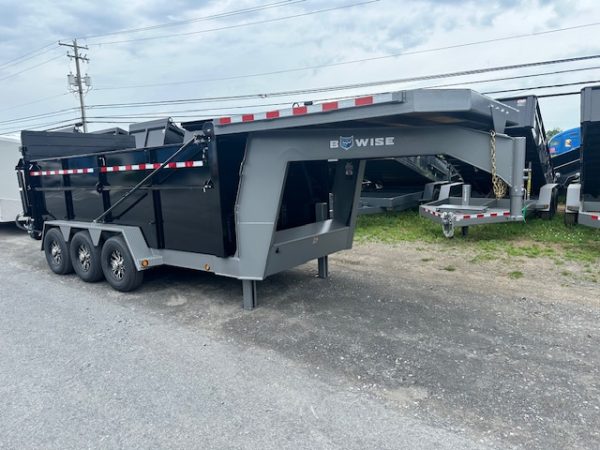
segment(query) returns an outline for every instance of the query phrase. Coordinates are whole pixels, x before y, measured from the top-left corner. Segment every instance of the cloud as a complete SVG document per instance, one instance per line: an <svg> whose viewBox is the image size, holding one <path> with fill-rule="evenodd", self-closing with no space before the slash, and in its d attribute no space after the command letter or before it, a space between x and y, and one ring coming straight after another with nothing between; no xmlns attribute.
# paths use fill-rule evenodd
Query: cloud
<svg viewBox="0 0 600 450"><path fill-rule="evenodd" d="M240 79L109 90L102 88L221 78L336 63L404 52L411 52L600 21L600 13L594 1L524 1L510 0L487 2L439 0L407 2L389 0L311 15L299 16L311 11L356 3L360 0L307 0L256 12L142 32L81 39L89 48L90 64L83 67L92 77L95 88L86 95L88 105L282 91L407 77L597 53L599 27L378 60L360 63ZM0 79L53 57L58 59L0 82L0 121L77 106L77 100L70 95L16 108L10 107L67 92L66 74L75 68L65 55L66 48L52 47L43 54L21 64L2 67L2 63L59 39L88 36L189 19L266 4L252 0L191 1L181 0L169 2L144 0L91 2L80 0L45 2L4 1L0 25ZM166 106L138 109L90 110L91 117L159 112L171 113L177 116L194 116L194 112L176 111L247 105L249 109L260 103L321 98L322 94L277 99L230 102L206 105ZM579 121L577 97L543 100L542 109L548 128L573 126ZM484 91L600 78L600 70L586 72L472 85L477 90ZM462 82L552 70L547 67L444 80ZM422 82L342 92L347 94L427 86L432 83ZM97 45L103 42L168 35L177 33L196 33L159 39ZM270 21L259 25L241 26L245 22ZM66 113L54 119L69 119L77 113ZM202 29L231 28L202 33ZM555 68L579 67L572 63ZM298 17L282 20L275 19L293 15ZM6 130L8 125L0 123L0 130ZM98 129L109 124L92 124Z"/></svg>

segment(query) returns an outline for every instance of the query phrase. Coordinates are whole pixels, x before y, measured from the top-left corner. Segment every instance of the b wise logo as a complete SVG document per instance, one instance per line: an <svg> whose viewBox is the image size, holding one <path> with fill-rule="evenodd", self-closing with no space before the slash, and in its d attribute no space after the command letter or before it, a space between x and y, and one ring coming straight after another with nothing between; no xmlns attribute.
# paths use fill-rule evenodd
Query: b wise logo
<svg viewBox="0 0 600 450"><path fill-rule="evenodd" d="M354 136L341 136L336 140L330 140L330 149L337 149L339 148L345 151L350 150L353 146L360 147L390 146L394 145L394 136L384 137L360 138L354 138Z"/></svg>

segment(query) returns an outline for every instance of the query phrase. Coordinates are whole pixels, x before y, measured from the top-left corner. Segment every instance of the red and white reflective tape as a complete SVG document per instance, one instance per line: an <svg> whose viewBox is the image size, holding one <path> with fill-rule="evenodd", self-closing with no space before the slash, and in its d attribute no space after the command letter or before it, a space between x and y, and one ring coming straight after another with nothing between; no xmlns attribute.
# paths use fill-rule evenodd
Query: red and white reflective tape
<svg viewBox="0 0 600 450"><path fill-rule="evenodd" d="M338 110L384 103L394 102L394 94L390 93L359 97L346 100L333 101L310 105L293 107L294 108L255 113L237 115L235 116L223 117L216 119L216 124L221 126L239 123L244 123L265 120L270 120L288 117L300 116L317 113L324 113Z"/></svg>
<svg viewBox="0 0 600 450"><path fill-rule="evenodd" d="M69 169L38 171L31 171L29 176L41 176L58 175L62 175L83 174L94 173L95 169L91 168L87 168L83 169Z"/></svg>
<svg viewBox="0 0 600 450"><path fill-rule="evenodd" d="M144 163L142 164L112 166L99 167L100 173L117 172L135 171L146 170L151 170L158 169L163 163ZM185 161L183 162L172 162L168 163L165 167L171 169L186 168L201 167L204 165L204 161Z"/></svg>
<svg viewBox="0 0 600 450"><path fill-rule="evenodd" d="M457 221L477 219L493 218L502 217L510 217L510 211L500 211L502 212L481 213L477 214L473 214L455 215L455 220ZM427 213L436 217L442 217L444 213L430 209L424 208Z"/></svg>
<svg viewBox="0 0 600 450"><path fill-rule="evenodd" d="M598 215L591 215L591 219L593 220L600 221L600 216Z"/></svg>
<svg viewBox="0 0 600 450"><path fill-rule="evenodd" d="M506 211L502 212L483 213L475 214L466 214L461 216L457 216L457 221L463 220L476 219L492 218L499 217L510 217L510 213L509 211Z"/></svg>
<svg viewBox="0 0 600 450"><path fill-rule="evenodd" d="M143 163L141 164L124 165L114 166L103 166L98 168L68 169L41 171L31 171L29 176L40 176L63 175L86 174L94 173L96 171L103 173L117 172L138 171L158 169L163 163ZM170 169L191 168L200 167L204 166L204 161L197 161L170 162L164 167Z"/></svg>

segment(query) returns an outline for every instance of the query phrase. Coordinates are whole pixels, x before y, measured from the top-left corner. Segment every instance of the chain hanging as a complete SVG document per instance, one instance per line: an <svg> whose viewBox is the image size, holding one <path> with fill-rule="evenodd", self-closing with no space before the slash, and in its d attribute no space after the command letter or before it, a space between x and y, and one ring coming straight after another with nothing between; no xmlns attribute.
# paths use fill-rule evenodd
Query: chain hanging
<svg viewBox="0 0 600 450"><path fill-rule="evenodd" d="M497 175L496 160L496 133L493 129L490 132L490 143L491 157L492 179L493 191L496 198L498 199L502 198L506 195L508 188L505 182Z"/></svg>

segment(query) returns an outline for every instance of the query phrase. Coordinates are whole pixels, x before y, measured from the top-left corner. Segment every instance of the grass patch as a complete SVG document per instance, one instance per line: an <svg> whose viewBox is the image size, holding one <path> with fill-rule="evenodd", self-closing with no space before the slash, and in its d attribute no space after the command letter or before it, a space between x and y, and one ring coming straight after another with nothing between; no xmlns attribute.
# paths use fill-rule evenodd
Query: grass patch
<svg viewBox="0 0 600 450"><path fill-rule="evenodd" d="M582 226L568 227L564 226L562 214L555 216L553 220L547 221L533 218L524 223L512 223L481 225L470 227L468 238L463 238L458 235L453 239L446 239L443 235L440 225L422 217L415 211L405 211L359 216L355 237L357 242L377 242L384 243L417 242L436 243L451 248L461 248L474 253L473 261L491 259L502 257L515 258L551 258L557 262L566 260L596 264L600 258L600 234L598 230Z"/></svg>
<svg viewBox="0 0 600 450"><path fill-rule="evenodd" d="M444 267L441 269L449 272L453 272L457 270L456 269L454 266L445 266L447 267Z"/></svg>
<svg viewBox="0 0 600 450"><path fill-rule="evenodd" d="M524 276L523 272L519 271L513 271L508 274L509 278L514 279L520 279L524 277Z"/></svg>

